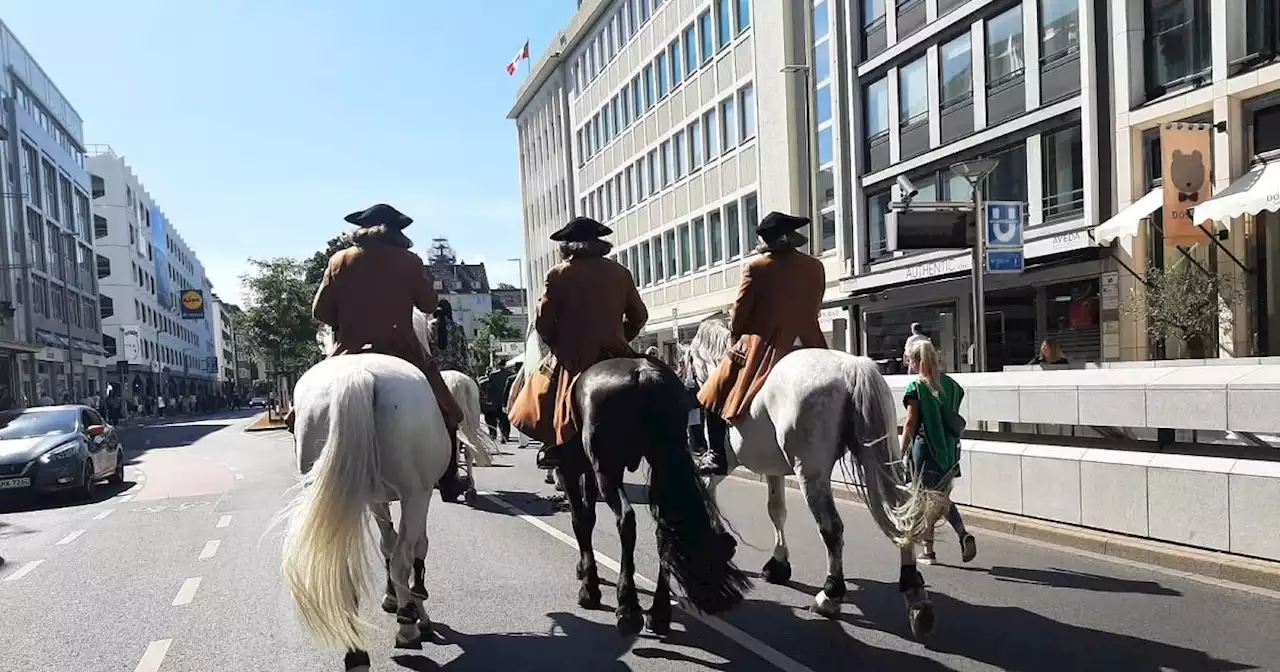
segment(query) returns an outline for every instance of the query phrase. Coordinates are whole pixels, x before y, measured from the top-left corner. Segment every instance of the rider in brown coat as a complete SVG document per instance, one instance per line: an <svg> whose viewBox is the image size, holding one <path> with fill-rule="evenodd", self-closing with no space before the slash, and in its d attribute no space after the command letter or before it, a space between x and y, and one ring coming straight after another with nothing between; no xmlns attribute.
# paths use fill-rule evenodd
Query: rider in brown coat
<svg viewBox="0 0 1280 672"><path fill-rule="evenodd" d="M538 456L539 468L553 468L559 464L559 447L576 439L579 429L572 407L572 387L578 375L596 363L612 358L635 356L629 344L642 330L649 316L629 271L607 257L612 245L600 238L613 233L611 229L590 218L578 217L550 236L551 240L561 243L562 262L547 272L545 292L539 304L535 328L554 356L555 368L541 367L522 388L512 406L509 416L513 426L546 444Z"/></svg>
<svg viewBox="0 0 1280 672"><path fill-rule="evenodd" d="M464 418L462 410L447 388L434 361L429 358L413 329L413 308L430 315L436 309L438 301L431 276L419 257L408 250L413 244L402 232L413 220L388 205L378 204L364 211L350 214L345 220L359 227L351 236L353 246L335 253L330 260L313 303L313 317L334 329L334 346L330 356L361 353L381 353L401 358L418 366L427 377L454 444L449 467L439 484L442 498L453 502L467 487L458 474L456 431Z"/></svg>
<svg viewBox="0 0 1280 672"><path fill-rule="evenodd" d="M716 413L731 423L740 421L777 361L794 349L797 341L802 348L827 348L818 318L825 289L825 274L822 262L798 250L808 240L796 230L810 223L809 219L772 212L763 219L757 230L761 243L758 249L761 253L744 270L729 326L734 343L717 369L710 374L697 398L708 411ZM703 469L704 473L723 475L727 469L723 442L712 442L717 444Z"/></svg>

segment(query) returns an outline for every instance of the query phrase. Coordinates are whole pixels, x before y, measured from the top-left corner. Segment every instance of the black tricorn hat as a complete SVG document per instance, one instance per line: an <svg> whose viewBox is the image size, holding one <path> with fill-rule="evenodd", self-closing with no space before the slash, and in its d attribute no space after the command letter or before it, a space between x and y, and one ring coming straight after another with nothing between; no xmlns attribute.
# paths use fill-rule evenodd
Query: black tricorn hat
<svg viewBox="0 0 1280 672"><path fill-rule="evenodd" d="M377 204L365 210L352 213L343 218L349 223L364 228L373 227L383 225L391 229L398 230L404 229L412 223L413 219L387 204Z"/></svg>
<svg viewBox="0 0 1280 672"><path fill-rule="evenodd" d="M757 235L764 238L774 238L799 229L809 224L811 220L804 217L789 215L774 211L764 217L757 228Z"/></svg>
<svg viewBox="0 0 1280 672"><path fill-rule="evenodd" d="M612 234L613 230L597 221L588 217L576 217L562 228L551 235L550 240L558 242L583 242L597 239Z"/></svg>

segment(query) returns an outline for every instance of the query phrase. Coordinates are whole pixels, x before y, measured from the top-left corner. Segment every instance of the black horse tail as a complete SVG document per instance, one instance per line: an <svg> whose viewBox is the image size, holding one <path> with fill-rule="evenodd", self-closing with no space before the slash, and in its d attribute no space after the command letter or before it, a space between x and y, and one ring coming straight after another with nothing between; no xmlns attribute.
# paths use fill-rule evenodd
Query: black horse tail
<svg viewBox="0 0 1280 672"><path fill-rule="evenodd" d="M740 604L751 585L750 578L731 562L737 543L726 530L717 506L698 475L687 446L687 426L688 409L684 388L677 377L661 363L651 360L636 370L636 380L642 391L645 406L641 416L649 434L644 450L650 469L649 496L651 509L657 525L657 541L660 560L694 606L706 613L720 613Z"/></svg>

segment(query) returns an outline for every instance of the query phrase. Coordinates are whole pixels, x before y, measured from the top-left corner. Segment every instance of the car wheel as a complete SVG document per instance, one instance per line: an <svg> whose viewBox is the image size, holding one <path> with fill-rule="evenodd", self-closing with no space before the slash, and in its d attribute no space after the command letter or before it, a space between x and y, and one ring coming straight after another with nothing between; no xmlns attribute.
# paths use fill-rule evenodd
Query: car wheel
<svg viewBox="0 0 1280 672"><path fill-rule="evenodd" d="M115 470L108 480L111 485L122 485L125 480L125 456L123 448L117 448L117 464Z"/></svg>
<svg viewBox="0 0 1280 672"><path fill-rule="evenodd" d="M86 460L84 468L83 482L80 489L80 494L83 499L90 500L94 499L96 492L96 485L95 476L91 460Z"/></svg>

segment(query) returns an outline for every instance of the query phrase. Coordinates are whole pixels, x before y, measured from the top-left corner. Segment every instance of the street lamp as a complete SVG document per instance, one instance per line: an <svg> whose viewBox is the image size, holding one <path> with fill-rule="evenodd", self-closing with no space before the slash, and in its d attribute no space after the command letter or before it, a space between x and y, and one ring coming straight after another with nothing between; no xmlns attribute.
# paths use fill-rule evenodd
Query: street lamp
<svg viewBox="0 0 1280 672"><path fill-rule="evenodd" d="M986 350L985 303L984 288L986 227L982 196L980 186L999 164L999 160L987 158L958 162L950 166L951 171L968 182L971 186L974 211L975 237L973 246L972 279L972 286L974 314L975 371L982 372L986 370Z"/></svg>

